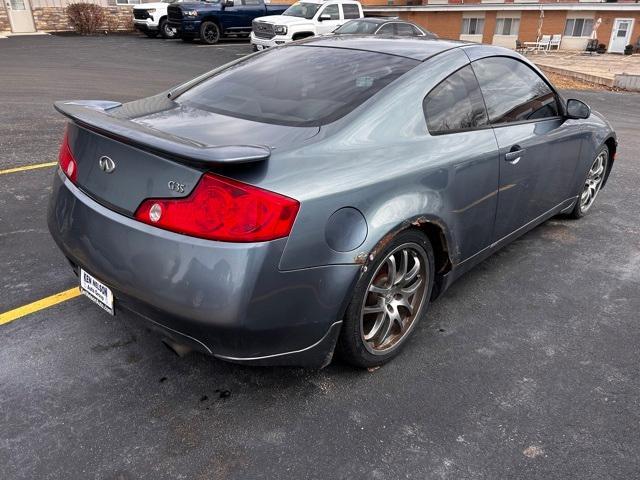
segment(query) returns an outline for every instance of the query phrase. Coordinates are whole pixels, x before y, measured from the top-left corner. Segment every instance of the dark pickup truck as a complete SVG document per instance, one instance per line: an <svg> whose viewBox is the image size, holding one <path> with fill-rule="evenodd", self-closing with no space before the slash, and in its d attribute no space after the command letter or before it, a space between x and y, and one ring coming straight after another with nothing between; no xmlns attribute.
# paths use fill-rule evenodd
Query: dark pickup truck
<svg viewBox="0 0 640 480"><path fill-rule="evenodd" d="M251 31L253 18L271 15L281 15L290 5L266 5L263 0L207 0L203 2L187 3L176 3L168 6L168 22L171 27L176 29L184 41L192 41L197 38L208 44L215 44L224 36L248 36Z"/></svg>

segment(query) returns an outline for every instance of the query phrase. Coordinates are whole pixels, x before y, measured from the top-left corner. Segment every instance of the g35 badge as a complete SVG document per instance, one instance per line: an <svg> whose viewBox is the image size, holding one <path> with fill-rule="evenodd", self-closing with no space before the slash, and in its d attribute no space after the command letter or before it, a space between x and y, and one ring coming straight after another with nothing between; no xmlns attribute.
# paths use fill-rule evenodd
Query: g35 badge
<svg viewBox="0 0 640 480"><path fill-rule="evenodd" d="M185 191L185 184L177 182L172 180L168 182L168 188L172 191L179 193L184 193Z"/></svg>

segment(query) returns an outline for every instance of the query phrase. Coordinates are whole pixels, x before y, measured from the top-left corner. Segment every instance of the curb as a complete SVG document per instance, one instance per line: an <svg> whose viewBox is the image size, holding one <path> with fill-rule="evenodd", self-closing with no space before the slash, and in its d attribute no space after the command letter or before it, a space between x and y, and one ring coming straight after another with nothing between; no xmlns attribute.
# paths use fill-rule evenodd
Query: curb
<svg viewBox="0 0 640 480"><path fill-rule="evenodd" d="M542 70L546 72L554 73L596 84L604 85L611 88L615 86L614 82L615 78L606 77L579 72L559 67L545 65L535 63Z"/></svg>

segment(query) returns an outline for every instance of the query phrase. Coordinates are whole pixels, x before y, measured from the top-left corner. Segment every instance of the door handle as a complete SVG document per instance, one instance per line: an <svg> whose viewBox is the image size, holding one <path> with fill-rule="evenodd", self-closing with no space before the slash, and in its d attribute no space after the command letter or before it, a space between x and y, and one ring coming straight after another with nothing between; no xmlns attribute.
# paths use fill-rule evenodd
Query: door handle
<svg viewBox="0 0 640 480"><path fill-rule="evenodd" d="M511 148L510 151L505 154L505 161L506 161L514 165L518 163L520 161L526 150L516 145Z"/></svg>

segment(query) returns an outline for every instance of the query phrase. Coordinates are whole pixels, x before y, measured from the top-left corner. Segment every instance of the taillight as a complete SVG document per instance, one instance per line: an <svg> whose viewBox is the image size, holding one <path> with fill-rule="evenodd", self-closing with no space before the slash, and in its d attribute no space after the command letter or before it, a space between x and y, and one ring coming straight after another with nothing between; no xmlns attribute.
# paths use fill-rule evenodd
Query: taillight
<svg viewBox="0 0 640 480"><path fill-rule="evenodd" d="M75 183L77 179L77 163L70 150L68 142L68 134L66 129L64 135L60 148L59 153L59 165L61 169L70 180Z"/></svg>
<svg viewBox="0 0 640 480"><path fill-rule="evenodd" d="M174 199L160 198L144 200L135 212L135 218L145 223L164 229L191 236L214 240L233 242L255 242L271 240L288 236L291 230L299 208L299 202L287 197L230 179L206 173L202 177L192 192L185 198Z"/></svg>

